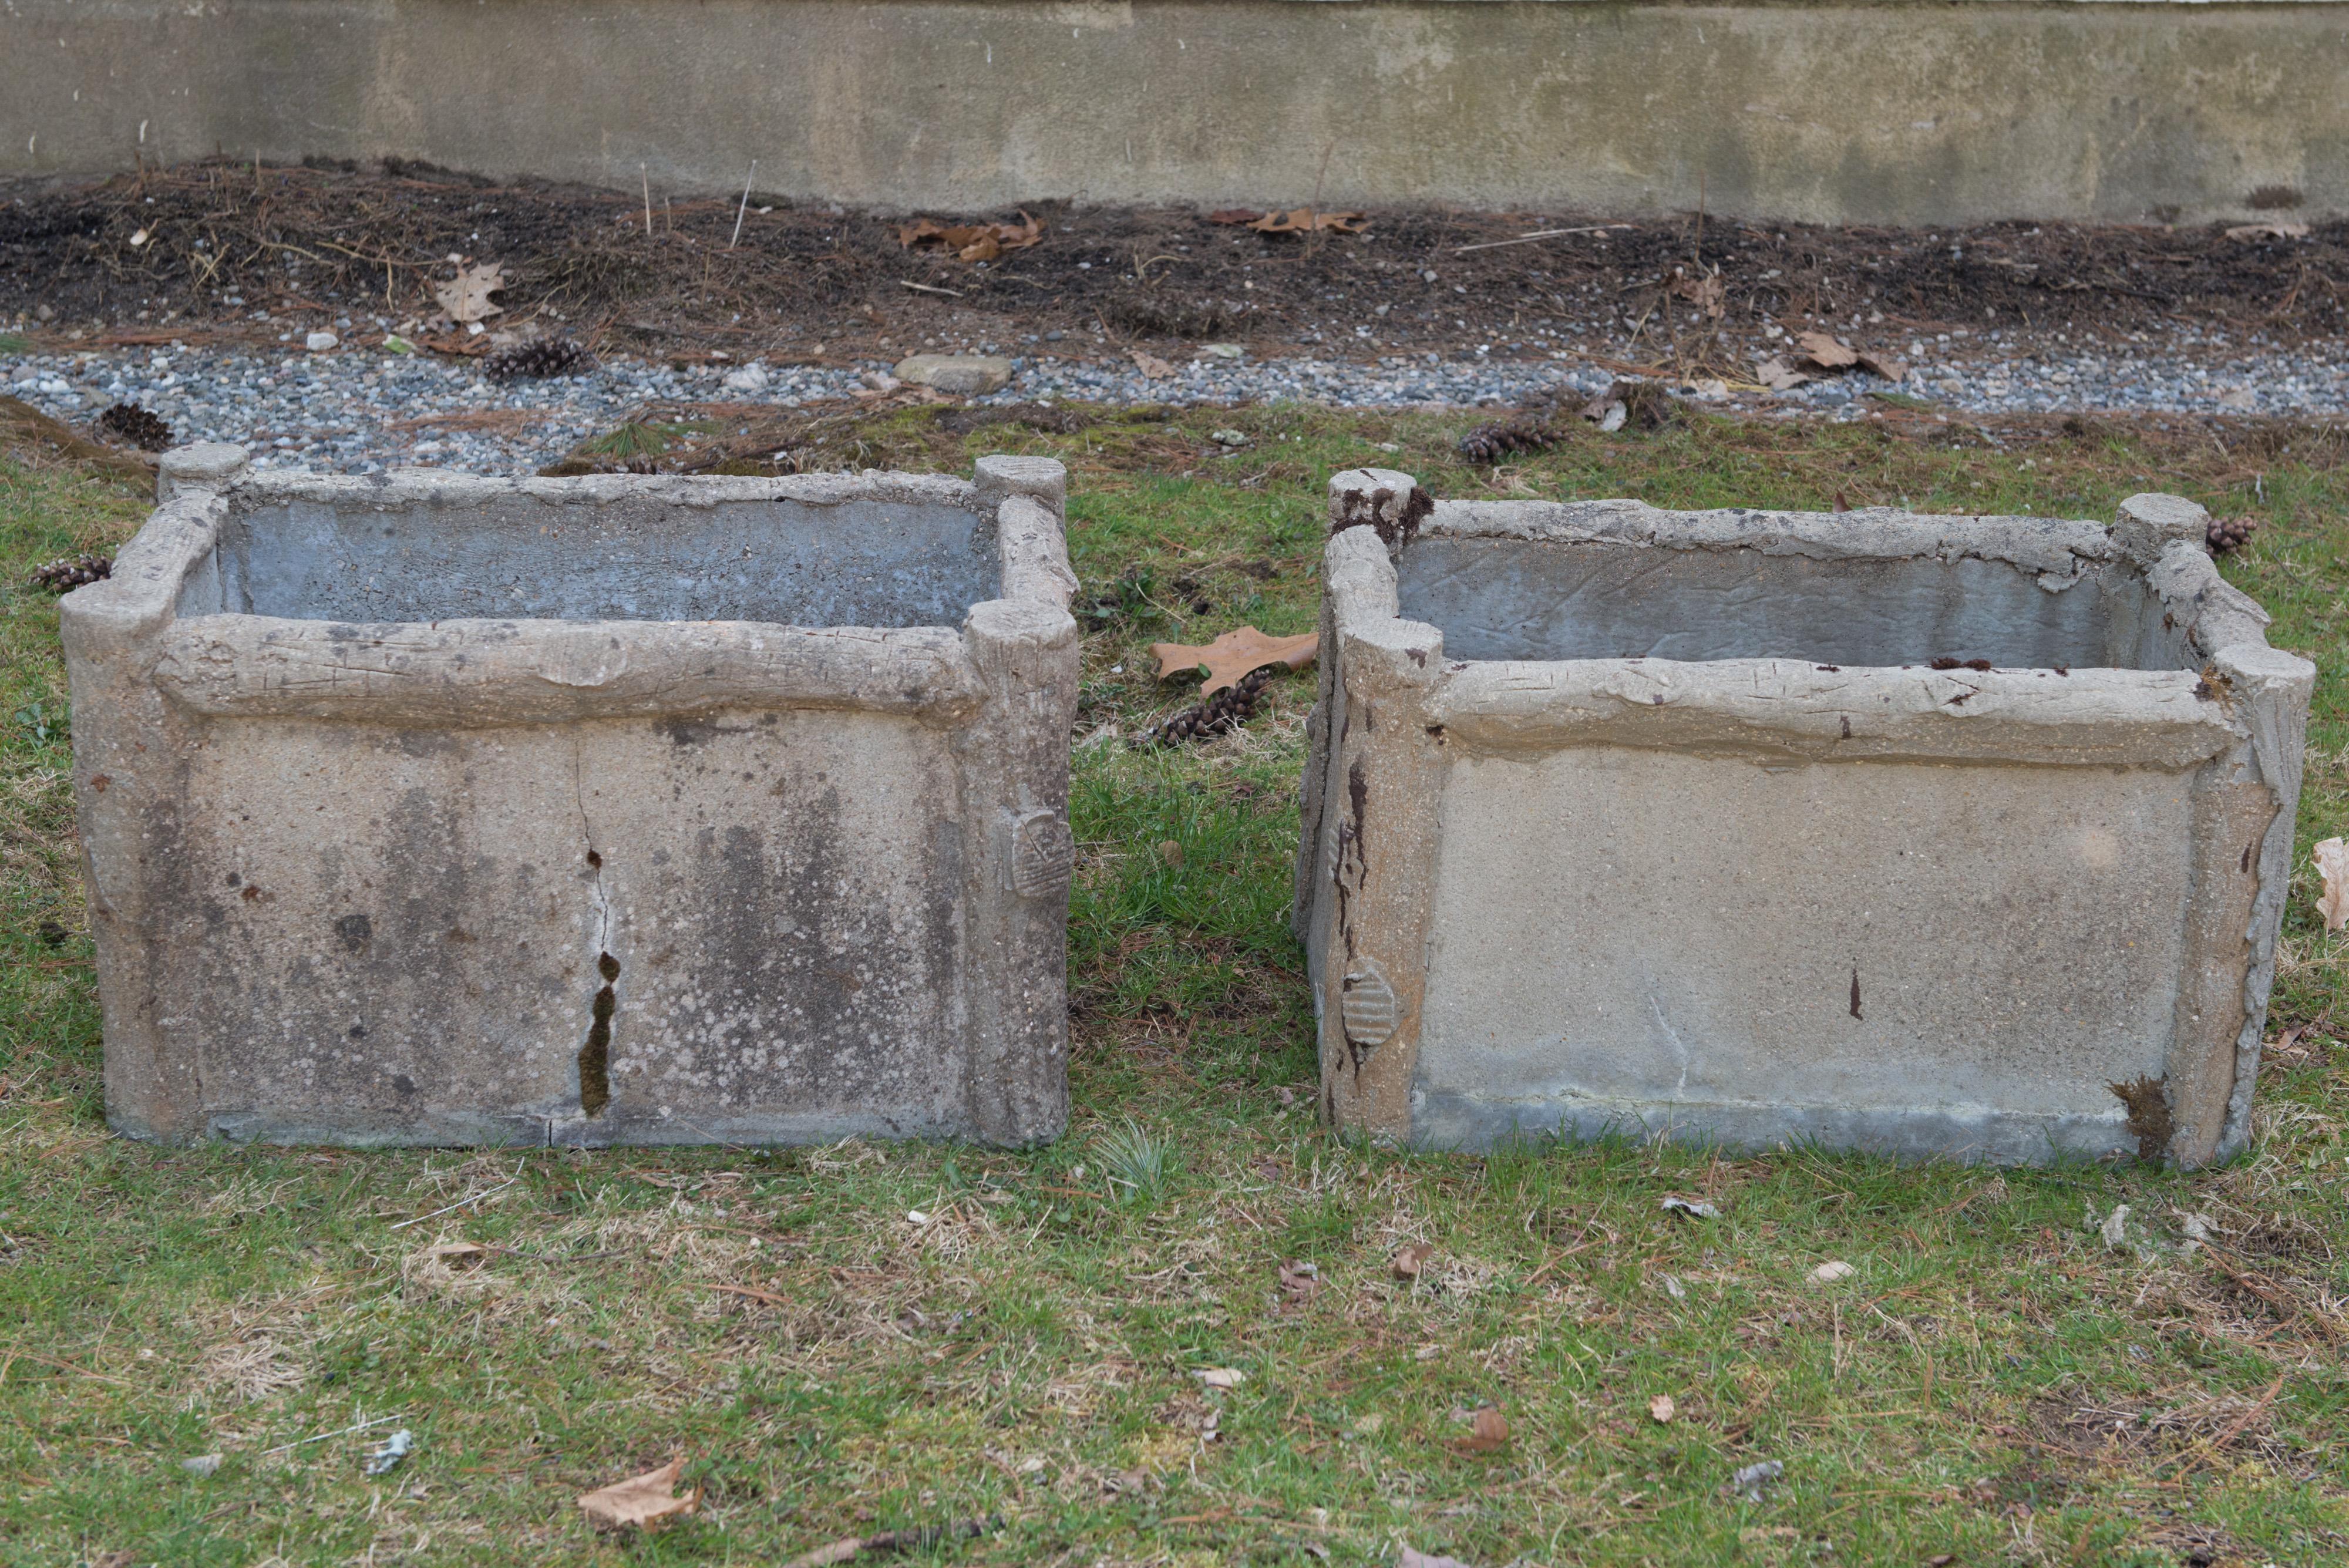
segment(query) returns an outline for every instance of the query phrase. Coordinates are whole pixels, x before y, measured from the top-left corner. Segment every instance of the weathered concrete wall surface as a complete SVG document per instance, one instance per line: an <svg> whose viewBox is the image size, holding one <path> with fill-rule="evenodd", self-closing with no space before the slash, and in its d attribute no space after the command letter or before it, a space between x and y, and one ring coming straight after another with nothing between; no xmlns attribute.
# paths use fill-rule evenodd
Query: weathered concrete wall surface
<svg viewBox="0 0 2349 1568"><path fill-rule="evenodd" d="M1289 0L5 0L0 70L0 174L103 171L207 153L414 157L489 173L528 172L636 188L642 164L658 190L738 190L753 158L762 191L866 205L967 209L1063 196L1100 202L1304 202L1319 188L1325 203L1579 208L1625 214L1692 210L1835 222L1930 223L2009 216L2121 220L2242 215L2254 192L2299 194L2301 215L2349 212L2349 5L2334 4L1608 5L1536 0L1458 4L1301 4Z"/></svg>
<svg viewBox="0 0 2349 1568"><path fill-rule="evenodd" d="M1661 513L1632 502L1413 504L1409 477L1370 470L1333 479L1323 696L1313 723L1297 911L1316 981L1326 1114L1369 1131L1426 1145L1480 1147L1516 1133L1634 1131L1764 1147L1787 1141L2004 1162L2137 1152L2193 1165L2230 1153L2244 1139L2289 863L2312 666L2265 645L2262 612L2219 577L2200 543L2207 515L2176 497L2132 497L2116 524L1899 514Z"/></svg>
<svg viewBox="0 0 2349 1568"><path fill-rule="evenodd" d="M75 704L76 789L98 953L110 1122L133 1136L368 1143L775 1143L866 1133L1027 1143L1054 1137L1066 1118L1065 914L1071 849L1065 813L1077 655L1061 525L1065 473L1048 459L982 458L976 482L921 477L504 481L407 473L388 482L243 474L233 447L167 453L160 505L107 580L65 600L61 621Z"/></svg>

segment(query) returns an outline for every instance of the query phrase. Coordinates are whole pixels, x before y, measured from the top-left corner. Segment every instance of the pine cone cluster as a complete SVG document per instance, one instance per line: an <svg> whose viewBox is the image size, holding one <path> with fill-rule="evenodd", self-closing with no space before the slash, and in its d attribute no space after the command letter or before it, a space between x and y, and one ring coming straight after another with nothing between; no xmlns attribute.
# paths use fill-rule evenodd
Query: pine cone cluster
<svg viewBox="0 0 2349 1568"><path fill-rule="evenodd" d="M149 452L162 452L172 445L172 433L169 425L150 411L137 404L119 402L98 415L97 425L101 435L112 438Z"/></svg>
<svg viewBox="0 0 2349 1568"><path fill-rule="evenodd" d="M1232 687L1226 688L1200 704L1183 711L1142 732L1129 743L1137 750L1155 745L1167 745L1223 733L1245 724L1255 716L1263 691L1278 671L1278 666L1267 665L1248 674Z"/></svg>
<svg viewBox="0 0 2349 1568"><path fill-rule="evenodd" d="M110 576L112 559L104 555L84 555L77 557L60 557L37 567L33 575L34 584L59 594Z"/></svg>
<svg viewBox="0 0 2349 1568"><path fill-rule="evenodd" d="M1545 421L1521 418L1511 421L1488 423L1472 430L1458 441L1458 451L1471 462L1491 463L1516 452L1546 451L1556 442L1556 435Z"/></svg>
<svg viewBox="0 0 2349 1568"><path fill-rule="evenodd" d="M2207 526L2207 545L2214 555L2230 553L2244 545L2260 525L2257 520L2248 515L2223 519L2213 518Z"/></svg>
<svg viewBox="0 0 2349 1568"><path fill-rule="evenodd" d="M578 374L594 368L595 360L585 348L568 338L536 338L495 349L483 359L484 373L492 381L505 382L519 379L544 379Z"/></svg>

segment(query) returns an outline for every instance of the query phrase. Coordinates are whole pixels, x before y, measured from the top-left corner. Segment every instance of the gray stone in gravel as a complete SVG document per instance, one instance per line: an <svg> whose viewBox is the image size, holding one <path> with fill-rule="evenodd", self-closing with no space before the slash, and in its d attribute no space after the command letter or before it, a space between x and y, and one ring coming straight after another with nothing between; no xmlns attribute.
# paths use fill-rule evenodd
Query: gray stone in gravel
<svg viewBox="0 0 2349 1568"><path fill-rule="evenodd" d="M908 357L897 364L894 373L902 381L957 395L978 395L998 390L1009 383L1014 370L1010 359L991 356L956 356L926 354Z"/></svg>

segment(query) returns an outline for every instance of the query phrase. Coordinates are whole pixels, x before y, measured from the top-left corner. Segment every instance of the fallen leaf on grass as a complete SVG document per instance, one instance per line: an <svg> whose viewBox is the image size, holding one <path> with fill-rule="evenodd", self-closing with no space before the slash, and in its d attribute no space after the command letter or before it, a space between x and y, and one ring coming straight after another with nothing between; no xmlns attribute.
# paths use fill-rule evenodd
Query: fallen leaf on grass
<svg viewBox="0 0 2349 1568"><path fill-rule="evenodd" d="M1138 348L1129 349L1129 357L1143 376L1153 379L1163 378L1174 374L1174 367L1170 362Z"/></svg>
<svg viewBox="0 0 2349 1568"><path fill-rule="evenodd" d="M1509 1427L1505 1416L1496 1408L1488 1407L1475 1411L1471 1423L1471 1435L1460 1440L1459 1447L1466 1452L1491 1452L1505 1447L1509 1440Z"/></svg>
<svg viewBox="0 0 2349 1568"><path fill-rule="evenodd" d="M1149 650L1160 660L1159 679L1204 665L1208 674L1201 689L1203 696L1235 684L1256 670L1277 662L1295 670L1314 660L1318 649L1318 632L1274 639L1250 625L1223 634L1204 647L1155 642Z"/></svg>
<svg viewBox="0 0 2349 1568"><path fill-rule="evenodd" d="M1316 1265L1310 1262L1286 1262L1279 1264L1278 1270L1279 1282L1284 1293L1294 1302L1309 1302L1322 1283Z"/></svg>
<svg viewBox="0 0 2349 1568"><path fill-rule="evenodd" d="M490 296L505 288L502 264L489 264L461 269L455 279L434 286L433 293L443 312L453 321L470 325L502 312L502 307L491 302Z"/></svg>
<svg viewBox="0 0 2349 1568"><path fill-rule="evenodd" d="M681 1453L665 1466L578 1496L576 1504L598 1530L655 1529L675 1516L695 1512L702 1494L699 1487L681 1496L674 1493L687 1459Z"/></svg>
<svg viewBox="0 0 2349 1568"><path fill-rule="evenodd" d="M432 1244L425 1250L426 1255L451 1267L471 1267L486 1261L491 1250L483 1245L462 1241Z"/></svg>
<svg viewBox="0 0 2349 1568"><path fill-rule="evenodd" d="M2233 226L2223 231L2229 240L2292 239L2307 237L2311 231L2306 223L2280 223L2269 222Z"/></svg>
<svg viewBox="0 0 2349 1568"><path fill-rule="evenodd" d="M1840 1261L1831 1261L1818 1265L1810 1272L1808 1277L1813 1282L1822 1284L1832 1283L1852 1277L1857 1272L1856 1268L1847 1262Z"/></svg>
<svg viewBox="0 0 2349 1568"><path fill-rule="evenodd" d="M1720 1218L1720 1210L1709 1201L1693 1200L1676 1195L1667 1195L1661 1200L1661 1207L1664 1211L1684 1213L1693 1218L1711 1220Z"/></svg>
<svg viewBox="0 0 2349 1568"><path fill-rule="evenodd" d="M1651 1397L1649 1407L1651 1418L1659 1424L1668 1424L1675 1418L1677 1412L1676 1401L1669 1394L1661 1394Z"/></svg>
<svg viewBox="0 0 2349 1568"><path fill-rule="evenodd" d="M1255 231L1270 234L1330 231L1351 234L1361 232L1366 215L1361 212L1320 213L1310 207L1285 211L1272 210L1247 225Z"/></svg>
<svg viewBox="0 0 2349 1568"><path fill-rule="evenodd" d="M1218 1367L1194 1371L1193 1376L1207 1387L1226 1390L1236 1389L1245 1384L1247 1376L1242 1370L1230 1367Z"/></svg>
<svg viewBox="0 0 2349 1568"><path fill-rule="evenodd" d="M1430 1243L1413 1243L1403 1248L1396 1253L1392 1262L1392 1272L1398 1280L1412 1280L1419 1278L1435 1251Z"/></svg>
<svg viewBox="0 0 2349 1568"><path fill-rule="evenodd" d="M1397 1568L1471 1568L1470 1564L1448 1556L1423 1554L1405 1545L1401 1548Z"/></svg>
<svg viewBox="0 0 2349 1568"><path fill-rule="evenodd" d="M2316 907L2328 932L2339 932L2349 920L2349 840L2335 836L2315 844L2311 857L2321 881L2321 889Z"/></svg>
<svg viewBox="0 0 2349 1568"><path fill-rule="evenodd" d="M1019 223L990 223L945 225L926 218L900 227L897 234L904 249L939 248L952 251L957 259L973 262L995 260L1006 251L1029 248L1040 243L1044 226L1021 210Z"/></svg>

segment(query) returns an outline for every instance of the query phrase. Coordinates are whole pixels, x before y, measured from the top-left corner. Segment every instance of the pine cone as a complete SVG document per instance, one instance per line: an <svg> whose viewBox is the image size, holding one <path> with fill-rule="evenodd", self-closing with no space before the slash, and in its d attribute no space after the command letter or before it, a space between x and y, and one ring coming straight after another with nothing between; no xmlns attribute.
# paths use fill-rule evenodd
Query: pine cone
<svg viewBox="0 0 2349 1568"><path fill-rule="evenodd" d="M173 444L172 431L162 420L140 405L118 401L99 415L97 423L100 434L123 441L147 452L162 452Z"/></svg>
<svg viewBox="0 0 2349 1568"><path fill-rule="evenodd" d="M492 381L503 382L518 379L543 379L580 374L595 367L594 358L581 346L566 338L537 338L494 349L483 361L484 373Z"/></svg>
<svg viewBox="0 0 2349 1568"><path fill-rule="evenodd" d="M2248 515L2224 519L2213 518L2207 526L2207 545L2213 555L2230 553L2244 545L2260 526L2259 521Z"/></svg>
<svg viewBox="0 0 2349 1568"><path fill-rule="evenodd" d="M1277 666L1268 665L1251 672L1233 686L1221 691L1204 702L1183 711L1140 732L1129 744L1134 750L1226 733L1254 718L1263 691L1278 670Z"/></svg>
<svg viewBox="0 0 2349 1568"><path fill-rule="evenodd" d="M1493 463L1504 457L1520 452L1544 452L1555 443L1556 436L1545 422L1521 418L1512 421L1489 423L1475 428L1460 440L1457 450L1472 462Z"/></svg>
<svg viewBox="0 0 2349 1568"><path fill-rule="evenodd" d="M110 577L112 557L101 555L85 555L78 557L61 557L37 567L32 576L36 585L61 594L84 585Z"/></svg>

